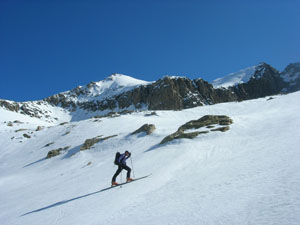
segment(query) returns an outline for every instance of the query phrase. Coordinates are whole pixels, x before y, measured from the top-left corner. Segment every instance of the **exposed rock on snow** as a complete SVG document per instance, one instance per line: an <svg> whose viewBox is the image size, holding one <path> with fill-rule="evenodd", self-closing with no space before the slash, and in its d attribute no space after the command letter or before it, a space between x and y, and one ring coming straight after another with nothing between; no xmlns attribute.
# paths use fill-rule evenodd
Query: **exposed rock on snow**
<svg viewBox="0 0 300 225"><path fill-rule="evenodd" d="M208 131L203 131L185 132L188 130L195 130L204 127L209 128L213 125L215 124L220 125L229 125L233 123L232 119L230 117L222 115L206 115L197 120L192 120L181 126L179 128L176 132L170 135L169 135L162 140L160 144L164 144L165 143L173 140L176 139L186 138L191 139L196 137L200 134L205 134L210 132ZM227 127L222 127L211 130L212 131L221 131L223 132L229 130L229 126L225 126Z"/></svg>
<svg viewBox="0 0 300 225"><path fill-rule="evenodd" d="M26 138L31 138L31 136L25 133L25 134L22 135Z"/></svg>
<svg viewBox="0 0 300 225"><path fill-rule="evenodd" d="M138 129L132 133L130 134L132 135L144 132L148 135L149 135L154 132L155 128L156 129L155 125L151 124L145 124Z"/></svg>
<svg viewBox="0 0 300 225"><path fill-rule="evenodd" d="M66 132L61 136L65 136L71 133L71 131L68 131Z"/></svg>
<svg viewBox="0 0 300 225"><path fill-rule="evenodd" d="M158 115L154 110L153 112L145 114L145 116L158 116Z"/></svg>
<svg viewBox="0 0 300 225"><path fill-rule="evenodd" d="M51 142L47 144L43 147L47 147L55 143L53 142Z"/></svg>
<svg viewBox="0 0 300 225"><path fill-rule="evenodd" d="M104 115L97 115L92 118L107 118L105 117L112 118L118 117L121 115L119 113L115 112L110 112Z"/></svg>
<svg viewBox="0 0 300 225"><path fill-rule="evenodd" d="M224 126L226 127L215 128L217 129L213 129L210 131L219 131L224 132L229 130L231 128L228 126Z"/></svg>
<svg viewBox="0 0 300 225"><path fill-rule="evenodd" d="M82 147L81 145L80 151L82 151L90 149L92 146L101 141L103 141L117 136L118 135L113 135L101 138L104 135L100 135L98 136L90 139L86 139L83 145Z"/></svg>
<svg viewBox="0 0 300 225"><path fill-rule="evenodd" d="M67 146L63 148L60 148L49 151L46 157L48 160L50 158L58 155L61 154L61 151L67 150L72 146Z"/></svg>
<svg viewBox="0 0 300 225"><path fill-rule="evenodd" d="M20 128L22 129L15 130L15 132L25 131L29 129Z"/></svg>
<svg viewBox="0 0 300 225"><path fill-rule="evenodd" d="M44 129L44 126L37 126L36 131L40 131Z"/></svg>
<svg viewBox="0 0 300 225"><path fill-rule="evenodd" d="M80 151L86 150L89 149L94 145L99 142L101 138L103 135L99 135L99 136L89 139L86 139L83 145L81 146Z"/></svg>

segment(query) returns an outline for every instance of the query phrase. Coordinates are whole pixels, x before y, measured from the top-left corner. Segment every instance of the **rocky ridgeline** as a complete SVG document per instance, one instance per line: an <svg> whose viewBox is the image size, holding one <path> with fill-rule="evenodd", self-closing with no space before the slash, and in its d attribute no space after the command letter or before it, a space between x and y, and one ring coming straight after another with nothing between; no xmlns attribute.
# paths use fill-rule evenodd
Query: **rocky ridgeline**
<svg viewBox="0 0 300 225"><path fill-rule="evenodd" d="M131 90L115 96L111 96L102 101L96 100L76 102L76 94L81 96L85 93L80 89L73 89L70 95L62 94L54 95L44 100L52 104L70 108L74 111L77 107L91 112L109 110L113 111L117 109L121 111L133 107L137 109L160 110L179 110L199 106L224 102L239 101L258 98L281 93L283 91L299 90L300 86L295 84L291 90L290 85L284 78L288 72L281 73L266 63L262 63L257 67L253 76L248 82L231 87L227 89L223 88L215 88L207 82L201 79L190 80L184 77L172 77L166 76L154 82L147 85L141 85ZM297 75L298 70L293 68L297 68L298 64L288 65L285 71L289 71L291 78L294 71ZM297 83L297 79L300 80L299 76L295 75L295 79L294 83ZM90 88L94 84L90 83Z"/></svg>
<svg viewBox="0 0 300 225"><path fill-rule="evenodd" d="M81 109L93 113L98 111L119 112L133 108L137 110L179 110L198 106L207 105L225 102L240 101L273 95L283 92L288 92L300 90L300 63L291 64L281 73L266 63L258 65L252 78L246 83L239 84L235 86L227 88L215 88L209 83L201 79L190 80L184 77L172 77L166 76L152 83L140 85L115 95L108 95L104 98L99 98L96 91L98 87L96 82L92 82L86 86L82 87L78 87L69 91L57 94L40 101L18 103L4 100L0 100L0 106L12 111L19 112L34 117L40 118L44 117L52 121L58 118L52 118L49 112L38 105L49 105L61 107L75 114L77 109ZM113 91L110 93L119 93Z"/></svg>

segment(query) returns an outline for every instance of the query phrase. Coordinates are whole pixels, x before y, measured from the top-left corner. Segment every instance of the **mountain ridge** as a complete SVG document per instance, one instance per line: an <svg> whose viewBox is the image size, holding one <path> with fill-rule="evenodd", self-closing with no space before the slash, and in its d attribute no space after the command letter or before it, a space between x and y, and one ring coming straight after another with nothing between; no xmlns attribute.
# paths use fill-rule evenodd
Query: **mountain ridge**
<svg viewBox="0 0 300 225"><path fill-rule="evenodd" d="M126 75L120 74L113 74L101 81L91 82L83 86L79 86L68 91L61 92L38 101L17 102L5 100L0 100L0 106L8 110L47 120L52 122L59 119L52 114L51 108L56 107L78 119L90 117L94 115L104 115L111 112L131 111L140 110L179 110L198 106L215 104L223 102L240 101L262 97L275 94L292 92L300 90L300 63L289 64L282 73L266 63L259 64L239 71L213 81L212 84L200 78L192 80L186 77L174 76L164 76L159 80L150 82L136 79Z"/></svg>

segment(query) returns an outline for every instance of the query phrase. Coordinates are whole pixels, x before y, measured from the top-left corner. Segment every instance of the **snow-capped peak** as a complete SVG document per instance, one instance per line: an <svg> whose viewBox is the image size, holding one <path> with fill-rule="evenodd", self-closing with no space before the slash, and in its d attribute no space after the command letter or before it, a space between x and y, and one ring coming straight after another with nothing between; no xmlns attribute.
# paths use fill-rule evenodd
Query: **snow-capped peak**
<svg viewBox="0 0 300 225"><path fill-rule="evenodd" d="M129 76L121 74L112 74L103 80L96 82L92 82L84 86L80 86L70 91L65 92L62 94L68 95L73 98L76 97L78 102L82 102L89 101L91 97L95 100L103 100L109 97L115 96L127 91L129 91L134 88L141 85L146 85L152 82L149 82L133 78Z"/></svg>
<svg viewBox="0 0 300 225"><path fill-rule="evenodd" d="M237 85L237 84L246 83L254 76L256 71L265 64L263 63L258 64L258 65L246 68L234 73L231 73L228 75L214 80L212 83L215 88L219 88L223 87L226 88Z"/></svg>

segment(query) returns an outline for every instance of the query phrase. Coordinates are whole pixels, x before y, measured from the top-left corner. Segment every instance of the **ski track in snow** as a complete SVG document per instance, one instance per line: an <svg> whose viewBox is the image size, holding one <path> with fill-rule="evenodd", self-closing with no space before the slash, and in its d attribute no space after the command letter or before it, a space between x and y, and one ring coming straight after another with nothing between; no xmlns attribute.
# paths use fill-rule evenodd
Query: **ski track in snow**
<svg viewBox="0 0 300 225"><path fill-rule="evenodd" d="M38 225L43 224L48 225L115 225L124 224L163 225L167 224L178 225L203 224L214 225L229 224L300 225L300 195L300 163L299 139L300 133L299 103L300 91L287 95L277 95L270 102L265 98L241 102L225 103L188 109L181 111L157 111L158 116L145 116L146 111L114 118L103 118L97 122L93 119L84 120L61 125L51 124L0 109L1 116L0 127L0 215L1 225ZM193 140L181 139L161 146L157 145L164 137L176 131L178 127L191 120L197 119L207 114L231 116L233 123L228 132L212 132L200 135ZM110 186L111 178L117 168L112 164L116 150L124 153L125 149L131 151L135 176L139 177L153 173L150 177L116 188L104 190ZM100 135L104 137L116 134L118 136L96 144L92 149L80 152L79 148L87 138L92 138ZM148 136L142 134L128 135L146 123L155 124L156 128L155 132ZM48 151L67 146L72 146L60 155L49 159L44 159ZM26 122L9 128L4 121L17 119ZM41 131L34 131L38 125L47 126ZM23 138L23 132L32 135L30 139ZM18 129L29 129L25 131L14 132ZM126 175L124 171L122 177L124 182ZM53 142L48 148L44 145ZM132 166L129 159L127 165ZM88 161L93 163L87 167Z"/></svg>

